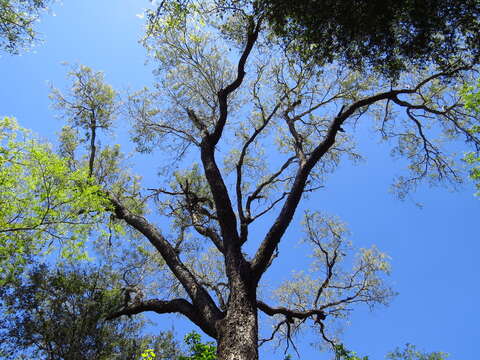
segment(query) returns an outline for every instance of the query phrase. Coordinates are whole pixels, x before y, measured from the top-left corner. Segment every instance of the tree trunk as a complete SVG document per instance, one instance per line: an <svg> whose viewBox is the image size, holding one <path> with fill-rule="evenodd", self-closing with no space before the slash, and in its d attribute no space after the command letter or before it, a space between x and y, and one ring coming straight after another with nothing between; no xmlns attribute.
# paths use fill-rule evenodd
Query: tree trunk
<svg viewBox="0 0 480 360"><path fill-rule="evenodd" d="M228 306L227 315L218 323L218 329L217 356L218 360L258 360L258 321L255 294L253 290L253 295L248 293L242 285L241 289L235 289L230 295Z"/></svg>

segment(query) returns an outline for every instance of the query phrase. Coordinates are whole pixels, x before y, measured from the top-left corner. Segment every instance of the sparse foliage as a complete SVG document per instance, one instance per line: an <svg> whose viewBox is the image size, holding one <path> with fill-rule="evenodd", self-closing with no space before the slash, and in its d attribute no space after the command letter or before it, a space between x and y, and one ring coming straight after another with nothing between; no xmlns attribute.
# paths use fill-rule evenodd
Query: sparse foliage
<svg viewBox="0 0 480 360"><path fill-rule="evenodd" d="M47 10L52 0L0 0L0 49L13 54L17 54L22 50L28 49L38 38L38 34L35 30L35 24L39 19L41 13Z"/></svg>
<svg viewBox="0 0 480 360"><path fill-rule="evenodd" d="M97 143L97 131L110 129L116 116L117 108L116 93L111 86L106 84L102 73L96 72L85 66L81 65L72 69L68 74L73 83L69 94L65 95L58 89L53 88L50 96L53 102L55 107L61 111L66 119L69 127L65 128L63 135L65 140L64 145L66 154L71 154L72 149L71 140L67 141L76 135L75 131L79 129L83 130L83 137L80 142L89 142L89 176L92 175L96 155Z"/></svg>
<svg viewBox="0 0 480 360"><path fill-rule="evenodd" d="M388 354L387 355L387 359L394 360L447 360L448 354L441 352L433 352L429 353L423 352L418 350L415 345L410 344L406 344L404 348L398 348L394 351Z"/></svg>

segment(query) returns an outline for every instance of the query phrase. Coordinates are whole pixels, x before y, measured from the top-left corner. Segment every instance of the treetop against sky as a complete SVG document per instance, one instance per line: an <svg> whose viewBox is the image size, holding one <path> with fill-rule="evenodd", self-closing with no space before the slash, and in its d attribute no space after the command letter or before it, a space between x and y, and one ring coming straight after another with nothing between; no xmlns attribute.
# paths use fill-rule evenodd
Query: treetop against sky
<svg viewBox="0 0 480 360"><path fill-rule="evenodd" d="M104 231L88 249L114 262L119 270L138 265L140 270L125 281L142 287L143 302L118 309L117 315L152 310L160 312L180 311L212 337L219 337L214 322L232 303L232 286L246 280L242 272L250 266L248 279L261 280L255 304L260 311L260 339L286 339L298 331L296 339L302 358L321 356L307 346L309 342L335 343L340 327L347 331L341 340L360 353L379 357L399 344L409 342L468 358L473 344L474 325L472 296L479 290L469 285L474 281L475 223L479 205L469 188L453 194L424 186L423 178L432 185L443 179L455 183L466 177L460 160L467 145L450 141L457 136L477 141L467 130L476 123L475 117L465 112L456 94L464 82L470 82L476 74L462 64L452 63L449 68L412 67L394 82L370 71L361 73L335 63L321 66L313 62L300 63L294 53L282 51L282 42L273 39L259 17L247 13L253 9L230 9L232 17L215 17L201 8L171 9L152 23L144 43L150 55L148 68L143 68L144 50L134 41L142 36L142 22L134 16L142 11L139 4L127 1L122 5L85 3L59 5L56 18L46 18L41 29L48 41L33 54L2 58L4 73L2 115L16 116L21 124L53 140L59 132L61 155L67 159L73 183L91 174L95 181L82 187L99 186L103 201L91 202L92 212L73 210L78 204L66 211L76 217L101 216ZM116 143L130 150L127 128L137 149L147 154L136 153L127 161L134 166L132 172L143 176L142 181L130 175ZM390 308L379 308L371 315L356 303L379 304L391 302ZM290 203L299 201L299 180L308 196L299 203L290 223ZM397 176L393 190L408 201L399 202L387 193L393 176ZM93 67L71 66L69 78L59 63L64 60ZM63 122L54 119L47 97L49 92ZM414 206L412 197L426 204L423 211ZM51 80L57 90L48 89L44 80ZM235 258L244 264L237 275ZM349 259L350 251L360 249L358 256ZM345 327L345 317L351 317L352 327ZM281 233L282 242L268 241ZM132 84L132 90L122 91L125 84ZM399 161L393 162L388 156L390 151ZM100 207L114 215L101 215ZM112 206L102 204L106 197ZM401 294L392 300L395 290Z"/></svg>

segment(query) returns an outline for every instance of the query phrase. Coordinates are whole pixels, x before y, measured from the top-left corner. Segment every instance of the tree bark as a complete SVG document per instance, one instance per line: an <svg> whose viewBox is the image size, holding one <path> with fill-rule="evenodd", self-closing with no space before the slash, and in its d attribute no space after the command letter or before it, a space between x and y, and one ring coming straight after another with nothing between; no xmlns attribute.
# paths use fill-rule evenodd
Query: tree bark
<svg viewBox="0 0 480 360"><path fill-rule="evenodd" d="M230 295L227 313L225 317L218 322L217 332L218 336L217 341L217 356L218 360L258 360L258 321L255 291L251 292L246 290L242 285L240 289L233 288L233 292Z"/></svg>

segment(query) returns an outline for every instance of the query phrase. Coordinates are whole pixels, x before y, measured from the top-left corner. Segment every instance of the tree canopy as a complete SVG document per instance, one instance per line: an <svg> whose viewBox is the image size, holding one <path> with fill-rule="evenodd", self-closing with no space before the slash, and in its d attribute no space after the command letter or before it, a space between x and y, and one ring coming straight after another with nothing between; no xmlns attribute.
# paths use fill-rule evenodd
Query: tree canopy
<svg viewBox="0 0 480 360"><path fill-rule="evenodd" d="M35 30L35 24L39 19L41 13L48 9L48 7L52 0L0 0L0 49L9 53L17 54L22 50L29 48L38 38L38 34Z"/></svg>
<svg viewBox="0 0 480 360"><path fill-rule="evenodd" d="M265 7L269 20L278 34L306 56L314 56L320 62L340 61L356 67L371 66L381 69L385 74L396 75L403 70L408 70L413 67L432 62L442 66L449 66L452 62L466 56L469 62L478 60L480 47L478 36L480 29L479 17L480 13L480 4L475 0L462 1L448 0L409 1L381 0L340 0L302 0L298 1L278 0L259 0L257 4Z"/></svg>

